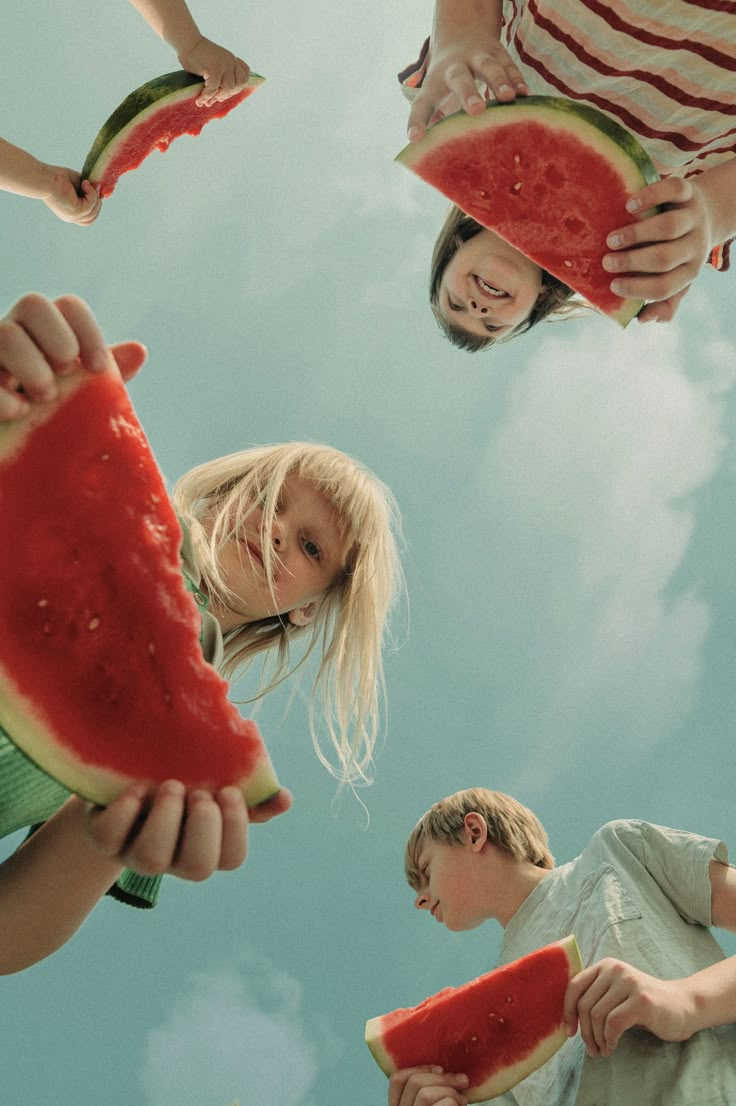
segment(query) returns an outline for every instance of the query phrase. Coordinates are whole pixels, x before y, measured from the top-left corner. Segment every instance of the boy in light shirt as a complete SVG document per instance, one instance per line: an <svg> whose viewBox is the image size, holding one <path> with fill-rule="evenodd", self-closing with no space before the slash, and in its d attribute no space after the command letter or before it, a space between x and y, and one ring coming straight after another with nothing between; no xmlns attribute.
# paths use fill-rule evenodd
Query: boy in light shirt
<svg viewBox="0 0 736 1106"><path fill-rule="evenodd" d="M549 1062L495 1102L508 1106L730 1106L736 1099L736 957L727 959L708 928L712 925L736 931L736 869L729 866L726 845L714 839L634 820L620 820L603 825L577 859L555 868L543 826L532 812L508 795L479 788L459 792L433 805L411 831L405 850L405 875L416 893L415 904L453 931L467 930L494 918L505 930L499 961L502 965L574 932L585 968L570 982L565 1000L565 1017L569 1039ZM389 1083L389 1106L466 1106L467 1076L427 1066L394 1073Z"/></svg>

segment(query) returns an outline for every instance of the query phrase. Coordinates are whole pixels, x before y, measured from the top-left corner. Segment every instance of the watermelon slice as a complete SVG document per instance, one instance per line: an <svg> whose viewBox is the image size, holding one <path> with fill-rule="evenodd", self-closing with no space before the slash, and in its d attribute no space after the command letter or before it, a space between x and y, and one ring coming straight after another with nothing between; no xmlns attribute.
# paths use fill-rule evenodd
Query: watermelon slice
<svg viewBox="0 0 736 1106"><path fill-rule="evenodd" d="M209 120L223 117L254 92L265 79L252 72L246 87L234 96L207 107L198 107L195 102L205 84L202 78L182 70L160 76L135 89L118 107L100 130L90 150L81 173L81 180L89 179L103 198L110 196L121 174L137 168L150 153L157 149L165 152L172 140L184 134L197 135Z"/></svg>
<svg viewBox="0 0 736 1106"><path fill-rule="evenodd" d="M619 298L609 290L613 276L601 267L602 257L609 252L605 239L610 232L633 220L624 207L629 195L660 178L647 153L627 130L594 108L562 98L527 95L507 104L491 102L477 117L460 112L435 123L420 142L407 146L396 158L486 228L490 229L584 297L588 302L624 326L639 313L644 301Z"/></svg>
<svg viewBox="0 0 736 1106"><path fill-rule="evenodd" d="M412 1008L397 1010L366 1022L366 1043L386 1076L404 1068L428 1064L441 1065L446 1072L468 1074L469 1086L464 1093L469 1102L479 1102L504 1093L546 1062L567 1040L563 1022L563 1003L568 981L582 969L578 946L573 935L459 986L441 991Z"/></svg>
<svg viewBox="0 0 736 1106"><path fill-rule="evenodd" d="M100 375L80 371L59 380L60 397L54 403L35 407L21 422L0 424L0 577L7 583L0 591L0 723L18 746L42 768L72 790L100 804L110 802L134 779L155 783L170 778L213 789L237 783L251 808L278 793L279 785L256 725L242 717L227 697L227 685L201 655L199 610L182 577L179 554L182 534L155 461L118 373L111 370Z"/></svg>

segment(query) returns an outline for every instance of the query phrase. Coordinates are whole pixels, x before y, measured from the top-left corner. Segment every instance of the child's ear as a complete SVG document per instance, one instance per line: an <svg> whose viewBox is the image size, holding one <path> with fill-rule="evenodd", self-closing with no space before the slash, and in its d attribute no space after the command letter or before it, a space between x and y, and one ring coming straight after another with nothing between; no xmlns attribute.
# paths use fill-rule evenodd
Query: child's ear
<svg viewBox="0 0 736 1106"><path fill-rule="evenodd" d="M288 619L291 624L300 627L307 626L313 619L317 612L319 604L316 600L301 607L296 608L288 613Z"/></svg>
<svg viewBox="0 0 736 1106"><path fill-rule="evenodd" d="M486 842L488 837L488 828L484 817L479 812L470 812L465 816L464 823L466 834L466 838L472 847L477 847L482 848Z"/></svg>

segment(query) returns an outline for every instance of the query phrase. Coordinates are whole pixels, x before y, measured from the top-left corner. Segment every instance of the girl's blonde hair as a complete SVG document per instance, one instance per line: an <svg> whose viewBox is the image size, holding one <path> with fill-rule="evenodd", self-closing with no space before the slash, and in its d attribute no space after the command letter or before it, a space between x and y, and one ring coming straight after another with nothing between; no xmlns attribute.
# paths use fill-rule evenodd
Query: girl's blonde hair
<svg viewBox="0 0 736 1106"><path fill-rule="evenodd" d="M282 486L289 476L311 479L332 504L338 516L342 541L342 574L319 602L319 609L308 626L293 625L283 612L239 627L225 635L224 677L230 678L250 665L259 652L274 651L265 659L258 698L290 676L290 644L299 637L307 646L298 668L319 643L321 658L310 700L309 717L313 742L320 761L341 782L371 781L370 767L379 724L379 703L384 694L382 651L388 616L399 590L402 577L396 543L400 527L398 508L390 490L371 472L342 452L323 445L299 442L250 448L205 463L189 471L175 485L172 496L175 508L190 526L194 554L206 592L228 606L235 600L218 570L219 553L238 532L252 511L262 510L262 535L272 535ZM337 757L337 766L325 755L315 725L315 704L320 699L330 740ZM270 540L263 540L264 569L269 580L276 557Z"/></svg>
<svg viewBox="0 0 736 1106"><path fill-rule="evenodd" d="M535 305L527 319L506 336L497 338L490 334L484 337L470 333L448 321L443 315L440 304L440 286L445 270L460 246L482 231L484 227L454 204L450 209L436 241L432 256L430 278L430 303L437 322L446 337L458 348L470 351L485 349L497 343L506 342L530 329L544 319L552 318L557 319L584 310L584 306L571 288L546 271L542 270L542 289Z"/></svg>
<svg viewBox="0 0 736 1106"><path fill-rule="evenodd" d="M549 849L547 833L534 813L510 795L481 788L475 788L460 791L435 803L419 820L409 835L405 849L404 863L407 880L414 890L420 890L421 878L419 859L424 838L454 844L461 844L463 840L464 820L468 813L477 812L484 818L488 831L488 840L518 860L529 862L541 868L550 869L554 868L554 859Z"/></svg>

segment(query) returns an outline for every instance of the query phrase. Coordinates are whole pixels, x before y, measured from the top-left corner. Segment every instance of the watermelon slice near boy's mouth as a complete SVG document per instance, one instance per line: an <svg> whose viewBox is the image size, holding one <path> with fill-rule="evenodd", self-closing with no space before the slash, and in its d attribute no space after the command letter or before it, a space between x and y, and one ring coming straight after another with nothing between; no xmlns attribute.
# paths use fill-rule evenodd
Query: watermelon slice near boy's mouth
<svg viewBox="0 0 736 1106"><path fill-rule="evenodd" d="M135 780L157 783L169 778L214 790L229 784L239 785L250 808L276 795L280 788L258 730L227 698L227 685L203 658L199 642L201 620L195 600L185 586L180 563L181 530L157 466L118 373L80 372L58 379L59 397L53 404L35 405L22 421L0 424L0 578L13 584L0 589L0 726L33 761L71 790L104 805Z"/></svg>
<svg viewBox="0 0 736 1106"><path fill-rule="evenodd" d="M412 1008L397 1010L366 1022L366 1043L386 1076L405 1068L426 1065L439 1065L446 1072L467 1074L470 1085L462 1092L470 1104L503 1094L546 1062L566 1041L563 1013L564 997L569 981L583 968L575 937L569 936L463 985L442 990Z"/></svg>
<svg viewBox="0 0 736 1106"><path fill-rule="evenodd" d="M482 225L494 232L623 326L639 313L644 301L623 299L610 291L613 276L602 268L607 234L633 221L624 204L631 194L660 178L644 148L624 127L592 107L558 97L526 96L509 103L490 102L477 117L460 112L433 124L420 142L408 145L396 158Z"/></svg>
<svg viewBox="0 0 736 1106"><path fill-rule="evenodd" d="M110 197L121 174L136 169L148 155L157 149L164 152L175 138L185 134L198 135L204 125L213 119L224 117L261 85L265 79L252 72L245 88L227 99L207 106L197 106L196 101L204 86L204 79L182 70L166 74L147 82L129 94L104 124L94 141L81 172L81 180L89 179L102 198Z"/></svg>

